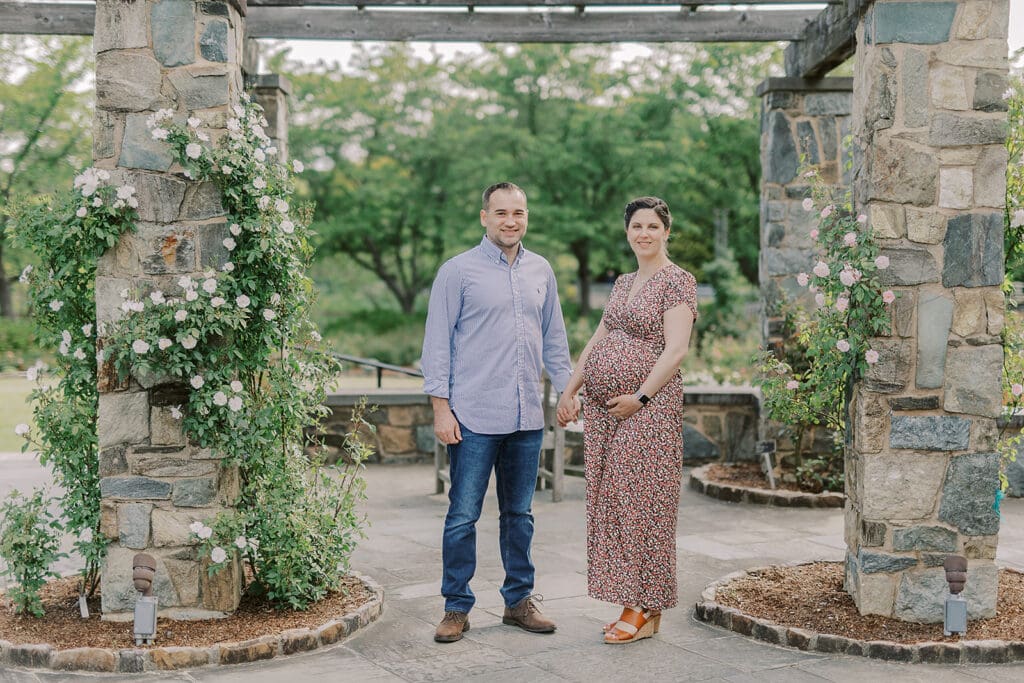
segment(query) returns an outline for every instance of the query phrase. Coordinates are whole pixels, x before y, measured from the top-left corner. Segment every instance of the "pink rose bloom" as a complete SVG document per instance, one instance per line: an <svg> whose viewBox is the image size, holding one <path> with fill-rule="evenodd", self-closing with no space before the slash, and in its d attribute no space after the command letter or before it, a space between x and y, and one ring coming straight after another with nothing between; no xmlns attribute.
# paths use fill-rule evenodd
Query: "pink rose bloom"
<svg viewBox="0 0 1024 683"><path fill-rule="evenodd" d="M891 290L887 290L882 293L882 298L884 302L888 304L893 302L896 298L894 292Z"/></svg>
<svg viewBox="0 0 1024 683"><path fill-rule="evenodd" d="M821 218L826 218L831 215L834 209L833 205L828 205L823 208L820 214Z"/></svg>
<svg viewBox="0 0 1024 683"><path fill-rule="evenodd" d="M826 263L820 261L814 266L813 272L817 277L823 278L828 276L830 272L829 267Z"/></svg>
<svg viewBox="0 0 1024 683"><path fill-rule="evenodd" d="M879 358L878 352L870 348L865 354L865 361L869 364L874 364L878 362Z"/></svg>
<svg viewBox="0 0 1024 683"><path fill-rule="evenodd" d="M855 279L852 271L847 269L840 272L839 277L840 281L845 287L849 287L853 285L855 281Z"/></svg>
<svg viewBox="0 0 1024 683"><path fill-rule="evenodd" d="M867 220L867 216L864 214L859 214L856 219L858 223L862 224L866 224Z"/></svg>
<svg viewBox="0 0 1024 683"><path fill-rule="evenodd" d="M851 347L847 340L843 339L836 342L836 348L840 351L844 353L849 351Z"/></svg>
<svg viewBox="0 0 1024 683"><path fill-rule="evenodd" d="M799 388L799 384L800 383L795 380L789 380L786 385L786 389L791 390L795 390Z"/></svg>
<svg viewBox="0 0 1024 683"><path fill-rule="evenodd" d="M844 244L848 247L852 247L856 245L857 239L856 233L852 232L847 232L843 238Z"/></svg>
<svg viewBox="0 0 1024 683"><path fill-rule="evenodd" d="M807 273L802 272L797 275L797 280L798 284L802 287L807 286L809 281L809 277Z"/></svg>
<svg viewBox="0 0 1024 683"><path fill-rule="evenodd" d="M819 234L819 229L815 228L811 230L809 234L812 240L816 240L818 238Z"/></svg>
<svg viewBox="0 0 1024 683"><path fill-rule="evenodd" d="M849 303L849 299L845 297L839 297L836 301L835 306L836 310L840 312L844 312L848 309Z"/></svg>
<svg viewBox="0 0 1024 683"><path fill-rule="evenodd" d="M819 307L825 305L825 298L823 293L820 292L815 295L815 302Z"/></svg>
<svg viewBox="0 0 1024 683"><path fill-rule="evenodd" d="M802 203L802 207L805 211L809 211L813 210L814 206L813 199L811 198L805 198Z"/></svg>
<svg viewBox="0 0 1024 683"><path fill-rule="evenodd" d="M1023 392L1024 394L1024 387L1019 383L1014 383L1011 387L1012 394L1016 397L1020 397Z"/></svg>
<svg viewBox="0 0 1024 683"><path fill-rule="evenodd" d="M875 264L878 269L882 270L888 268L890 264L890 258L884 255L879 255L875 260Z"/></svg>

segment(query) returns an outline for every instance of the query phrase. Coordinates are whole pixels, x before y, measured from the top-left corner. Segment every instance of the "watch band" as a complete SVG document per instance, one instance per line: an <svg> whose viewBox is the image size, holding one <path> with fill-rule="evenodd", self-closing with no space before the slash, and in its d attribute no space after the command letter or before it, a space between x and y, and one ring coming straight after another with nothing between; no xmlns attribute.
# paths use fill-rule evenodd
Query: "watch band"
<svg viewBox="0 0 1024 683"><path fill-rule="evenodd" d="M642 405L647 405L651 398L640 392L638 392L633 395Z"/></svg>

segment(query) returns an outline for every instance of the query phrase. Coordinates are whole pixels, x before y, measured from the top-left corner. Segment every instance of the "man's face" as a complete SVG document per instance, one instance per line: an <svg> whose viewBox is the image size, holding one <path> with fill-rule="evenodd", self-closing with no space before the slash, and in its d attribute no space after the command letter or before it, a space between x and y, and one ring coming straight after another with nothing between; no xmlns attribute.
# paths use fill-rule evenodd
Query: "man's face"
<svg viewBox="0 0 1024 683"><path fill-rule="evenodd" d="M497 190L490 195L487 210L481 210L480 217L481 223L485 228L488 239L507 253L515 253L521 240L527 231L528 215L526 200L525 196L520 192L512 190Z"/></svg>

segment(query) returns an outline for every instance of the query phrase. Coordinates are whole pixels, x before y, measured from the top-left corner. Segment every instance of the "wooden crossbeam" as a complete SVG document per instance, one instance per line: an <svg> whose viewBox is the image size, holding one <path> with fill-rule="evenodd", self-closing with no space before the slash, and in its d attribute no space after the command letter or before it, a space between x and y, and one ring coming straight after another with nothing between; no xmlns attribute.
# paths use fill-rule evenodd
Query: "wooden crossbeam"
<svg viewBox="0 0 1024 683"><path fill-rule="evenodd" d="M253 38L344 40L510 42L763 42L797 40L804 36L804 29L819 13L818 9L793 10L610 12L583 12L437 11L357 9L351 6L260 5L258 0L248 2L247 35ZM0 33L92 35L95 19L95 4L62 2L30 3L0 1ZM385 0L394 4L408 0ZM660 0L645 0L649 6ZM289 0L261 0L281 3ZM610 4L613 0L598 0Z"/></svg>
<svg viewBox="0 0 1024 683"><path fill-rule="evenodd" d="M247 0L248 7L344 6L355 7L497 7L578 7L601 6L683 6L687 7L708 6L757 6L813 4L817 5L842 4L846 0L752 0L746 3L739 0L697 0L690 2L683 0Z"/></svg>
<svg viewBox="0 0 1024 683"><path fill-rule="evenodd" d="M873 0L845 0L845 3L830 6L820 13L806 28L800 40L790 44L785 51L784 58L786 75L791 77L806 78L820 78L854 54L856 47L855 34L859 21Z"/></svg>

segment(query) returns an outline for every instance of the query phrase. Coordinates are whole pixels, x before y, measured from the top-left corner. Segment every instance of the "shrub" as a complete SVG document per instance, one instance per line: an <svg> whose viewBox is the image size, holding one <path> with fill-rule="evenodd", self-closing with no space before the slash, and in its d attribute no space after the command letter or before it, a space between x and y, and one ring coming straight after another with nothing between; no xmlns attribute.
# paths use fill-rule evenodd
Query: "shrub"
<svg viewBox="0 0 1024 683"><path fill-rule="evenodd" d="M28 613L38 617L44 614L39 592L49 578L60 577L57 573L51 570L52 565L67 554L59 552L62 524L47 510L50 499L45 498L42 490L35 490L31 496L25 497L15 490L10 493L0 508L0 556L6 565L0 576L10 576L16 584L8 588L7 593L13 603L15 614Z"/></svg>

